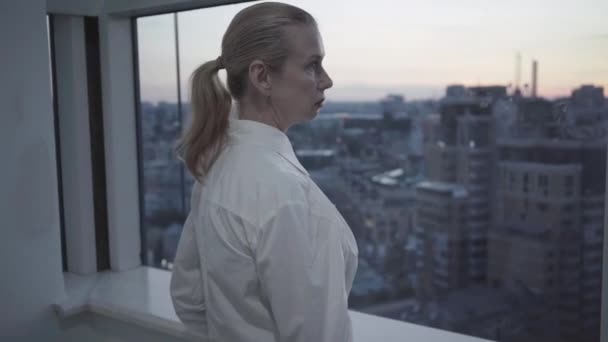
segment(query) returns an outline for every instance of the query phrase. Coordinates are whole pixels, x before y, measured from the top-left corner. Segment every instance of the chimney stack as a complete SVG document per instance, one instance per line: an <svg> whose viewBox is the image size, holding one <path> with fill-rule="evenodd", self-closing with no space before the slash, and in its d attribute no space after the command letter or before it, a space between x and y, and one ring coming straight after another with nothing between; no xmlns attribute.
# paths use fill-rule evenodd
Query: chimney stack
<svg viewBox="0 0 608 342"><path fill-rule="evenodd" d="M538 70L538 64L536 60L534 60L532 64L532 97L535 98L537 97L537 88L538 82L537 84Z"/></svg>

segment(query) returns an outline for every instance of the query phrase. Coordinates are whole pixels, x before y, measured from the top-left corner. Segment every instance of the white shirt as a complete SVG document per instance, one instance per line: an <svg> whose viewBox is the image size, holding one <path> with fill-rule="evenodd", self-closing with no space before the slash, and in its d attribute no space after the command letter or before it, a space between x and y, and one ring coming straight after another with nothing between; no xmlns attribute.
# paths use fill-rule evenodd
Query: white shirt
<svg viewBox="0 0 608 342"><path fill-rule="evenodd" d="M227 144L207 175L202 186L196 182L193 189L191 211L186 220L174 262L171 283L171 295L176 313L185 325L214 341L230 342L235 341L306 341L325 342L352 341L352 328L347 306L348 295L356 272L358 249L352 232L335 207L316 185L297 159L287 136L278 129L255 121L230 119Z"/></svg>

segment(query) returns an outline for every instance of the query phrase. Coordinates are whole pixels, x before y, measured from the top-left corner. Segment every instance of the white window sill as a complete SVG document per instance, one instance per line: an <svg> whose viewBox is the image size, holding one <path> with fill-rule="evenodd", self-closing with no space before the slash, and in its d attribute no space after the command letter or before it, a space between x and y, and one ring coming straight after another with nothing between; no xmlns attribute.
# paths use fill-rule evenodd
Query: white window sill
<svg viewBox="0 0 608 342"><path fill-rule="evenodd" d="M178 319L174 311L169 294L170 272L149 267L139 267L132 270L121 272L104 272L88 276L80 276L69 273L64 273L67 297L55 304L55 309L60 318L64 318L85 312L89 312L120 320L187 340L200 341L201 337L187 330ZM412 341L443 342L488 342L486 340L371 315L350 311L355 341L360 342L373 341L400 342L406 339Z"/></svg>

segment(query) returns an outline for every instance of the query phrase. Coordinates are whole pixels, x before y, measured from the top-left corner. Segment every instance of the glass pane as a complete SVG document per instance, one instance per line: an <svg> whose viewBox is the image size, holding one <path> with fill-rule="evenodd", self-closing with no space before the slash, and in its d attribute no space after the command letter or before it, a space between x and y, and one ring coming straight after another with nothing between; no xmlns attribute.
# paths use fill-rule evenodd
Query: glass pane
<svg viewBox="0 0 608 342"><path fill-rule="evenodd" d="M190 89L190 76L198 66L210 60L216 59L221 53L221 40L225 30L236 13L251 4L235 4L209 8L178 13L180 80L184 123L183 128L187 128L191 120ZM185 172L185 180L183 192L186 205L189 211L191 190L194 179L189 172ZM219 73L220 80L226 84L226 71L222 69Z"/></svg>
<svg viewBox="0 0 608 342"><path fill-rule="evenodd" d="M491 3L481 7L475 2L395 1L354 2L350 1L296 0L284 1L306 9L318 19L327 55L324 64L335 84L326 94L328 100L317 119L291 128L288 133L298 157L347 221L357 238L360 254L359 270L348 302L354 310L499 341L599 341L606 150L608 107L604 94L608 53L605 17L608 4L590 0L557 6L548 1ZM250 4L240 4L179 13L180 73L186 123L189 115L187 79L196 66L220 55L221 36L235 13ZM163 48L148 57L158 60L175 58L170 48ZM157 84L175 86L161 77ZM182 191L187 198L191 180ZM168 43L155 37L155 45Z"/></svg>
<svg viewBox="0 0 608 342"><path fill-rule="evenodd" d="M327 53L326 67L334 81L334 88L327 91L329 102L315 120L292 128L288 133L302 163L349 223L360 248L360 265L350 298L350 307L359 311L498 341L599 341L604 201L605 197L606 132L608 109L603 92L607 75L596 53L608 57L608 43L601 47L592 42L601 33L592 23L601 24L592 1L571 9L552 7L550 18L534 6L522 4L523 11L512 12L512 2L478 8L472 3L425 3L377 1L371 6L341 2L291 1L318 17ZM582 24L575 29L559 24L560 17ZM513 66L519 63L520 71L514 75Z"/></svg>
<svg viewBox="0 0 608 342"><path fill-rule="evenodd" d="M178 116L177 93L177 65L175 50L174 14L137 18L140 98L140 150L142 163L143 185L143 239L145 246L144 263L151 266L168 268L174 256L177 242L186 215L181 184L182 167L174 151L175 144L181 130L181 123Z"/></svg>

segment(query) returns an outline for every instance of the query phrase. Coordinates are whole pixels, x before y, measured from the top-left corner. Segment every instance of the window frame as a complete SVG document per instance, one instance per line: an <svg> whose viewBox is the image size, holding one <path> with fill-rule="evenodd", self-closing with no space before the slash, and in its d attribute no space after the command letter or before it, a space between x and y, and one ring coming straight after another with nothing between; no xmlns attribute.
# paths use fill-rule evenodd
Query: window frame
<svg viewBox="0 0 608 342"><path fill-rule="evenodd" d="M118 1L109 1L105 14L100 19L101 57L103 97L104 131L107 175L109 234L111 269L116 272L141 265L142 237L142 212L141 173L141 163L137 145L139 130L139 96L138 73L135 66L137 53L136 31L134 21L139 17L245 2L249 1L198 1L192 2L176 1L172 4L160 5L156 2L150 0L139 2L135 5L122 4ZM608 320L608 271L603 271L602 282L601 322ZM608 265L608 215L604 214L603 270ZM601 325L601 342L608 342L608 325ZM604 192L605 204L604 212L608 214L608 192ZM126 208L120 209L120 203L129 203ZM129 153L120 153L118 145ZM130 182L134 187L120 187ZM119 142L127 142L127 145L120 145ZM138 190L133 194L132 189ZM128 156L135 157L129 160ZM608 172L606 176L608 182Z"/></svg>
<svg viewBox="0 0 608 342"><path fill-rule="evenodd" d="M105 243L105 248L100 248L103 231L108 229L98 221L103 219L104 213L99 208L105 206L106 199L98 195L106 190L103 182L95 184L100 175L99 170L94 170L94 165L103 168L102 152L104 147L92 140L92 131L99 132L99 127L94 127L101 118L101 110L90 110L95 104L90 101L99 100L99 80L91 76L92 72L99 71L99 65L90 59L96 53L87 49L98 42L87 40L84 16L52 14L52 30L53 90L56 121L56 139L61 143L57 145L58 173L63 181L69 178L70 182L62 181L58 190L63 218L63 234L66 239L62 249L66 255L64 270L81 275L92 274L109 267L103 252L109 250L109 245Z"/></svg>

